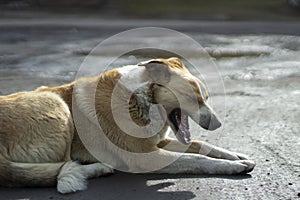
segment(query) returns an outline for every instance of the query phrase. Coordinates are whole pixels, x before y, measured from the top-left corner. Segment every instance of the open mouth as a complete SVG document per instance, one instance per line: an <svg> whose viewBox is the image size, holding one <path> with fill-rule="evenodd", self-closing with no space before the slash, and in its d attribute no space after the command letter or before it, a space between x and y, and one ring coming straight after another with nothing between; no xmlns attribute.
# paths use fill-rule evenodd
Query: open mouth
<svg viewBox="0 0 300 200"><path fill-rule="evenodd" d="M189 130L188 115L182 110L178 108L177 108L173 110L172 111L169 115L169 119L173 126L172 128L174 129L176 137L182 144L190 144L191 140L191 135Z"/></svg>

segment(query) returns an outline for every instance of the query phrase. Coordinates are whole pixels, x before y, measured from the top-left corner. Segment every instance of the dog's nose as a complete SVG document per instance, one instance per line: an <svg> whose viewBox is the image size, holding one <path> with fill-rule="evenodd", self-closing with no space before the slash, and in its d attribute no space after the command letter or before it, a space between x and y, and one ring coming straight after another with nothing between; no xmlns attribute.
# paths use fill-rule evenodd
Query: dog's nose
<svg viewBox="0 0 300 200"><path fill-rule="evenodd" d="M212 113L209 125L208 130L215 130L220 127L221 127L222 124L221 123L219 119L213 114Z"/></svg>
<svg viewBox="0 0 300 200"><path fill-rule="evenodd" d="M222 125L220 120L219 120L217 116L210 106L206 104L204 104L196 113L191 115L191 118L203 128L207 130L214 130L218 128Z"/></svg>

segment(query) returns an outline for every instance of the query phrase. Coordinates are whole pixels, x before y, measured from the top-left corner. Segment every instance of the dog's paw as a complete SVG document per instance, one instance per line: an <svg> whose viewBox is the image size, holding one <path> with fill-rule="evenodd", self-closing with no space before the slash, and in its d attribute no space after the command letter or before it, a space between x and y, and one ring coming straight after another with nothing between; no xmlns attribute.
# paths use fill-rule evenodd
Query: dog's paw
<svg viewBox="0 0 300 200"><path fill-rule="evenodd" d="M113 174L114 172L113 168L110 167L101 163L96 163L92 164L84 166L86 173L87 171L88 177L88 178L92 178L108 175Z"/></svg>
<svg viewBox="0 0 300 200"><path fill-rule="evenodd" d="M83 166L75 162L70 161L66 163L65 163L61 169L61 170L57 178L57 188L58 192L62 193L63 194L84 190L87 188L87 180L86 182L87 175L83 168Z"/></svg>
<svg viewBox="0 0 300 200"><path fill-rule="evenodd" d="M232 160L250 160L250 159L247 155L240 153L233 152L225 150L222 153L222 157L223 159Z"/></svg>
<svg viewBox="0 0 300 200"><path fill-rule="evenodd" d="M250 160L250 159L247 155L240 153L235 153L239 160Z"/></svg>
<svg viewBox="0 0 300 200"><path fill-rule="evenodd" d="M114 173L114 169L110 167L106 166L102 169L102 175L109 175Z"/></svg>
<svg viewBox="0 0 300 200"><path fill-rule="evenodd" d="M240 167L240 169L236 171L236 174L245 174L250 172L254 169L255 165L256 165L254 161L250 160L237 160L232 162L237 162Z"/></svg>
<svg viewBox="0 0 300 200"><path fill-rule="evenodd" d="M215 169L217 171L209 171L210 174L217 174L228 175L241 174L245 174L250 172L254 169L255 165L255 164L253 161L249 160L218 160L216 161L215 159L215 162L218 162ZM210 170L212 169L211 167Z"/></svg>

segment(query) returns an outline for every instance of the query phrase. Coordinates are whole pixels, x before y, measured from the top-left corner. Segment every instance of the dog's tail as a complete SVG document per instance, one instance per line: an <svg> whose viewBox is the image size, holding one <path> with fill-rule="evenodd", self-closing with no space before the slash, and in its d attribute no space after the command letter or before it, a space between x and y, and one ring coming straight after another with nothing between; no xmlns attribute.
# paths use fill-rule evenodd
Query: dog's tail
<svg viewBox="0 0 300 200"><path fill-rule="evenodd" d="M54 163L23 163L11 162L4 159L0 157L0 186L17 187L23 186L34 187L53 186L57 184L57 190L62 193L74 192L80 190L86 189L86 180L87 176L81 165L75 162L70 161L66 162Z"/></svg>

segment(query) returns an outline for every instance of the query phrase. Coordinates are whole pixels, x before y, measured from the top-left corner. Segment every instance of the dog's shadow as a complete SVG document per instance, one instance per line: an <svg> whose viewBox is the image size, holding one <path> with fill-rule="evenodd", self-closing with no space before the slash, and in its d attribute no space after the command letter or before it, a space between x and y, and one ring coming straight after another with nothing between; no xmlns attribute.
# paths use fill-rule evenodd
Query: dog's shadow
<svg viewBox="0 0 300 200"><path fill-rule="evenodd" d="M58 194L55 187L49 188L0 188L1 196L5 199L49 199L53 200L57 199L61 200L68 199L93 199L116 200L120 199L143 200L147 200L183 199L194 199L197 194L197 198L201 197L201 192L194 192L201 188L201 180L206 178L229 179L237 180L251 178L251 175L220 176L215 176L185 175L179 174L175 175L163 174L133 174L118 172L115 175L89 180L88 189L84 191L65 195ZM180 181L180 179L187 179L187 181Z"/></svg>

